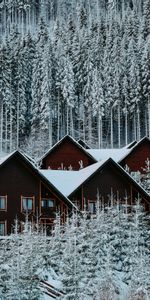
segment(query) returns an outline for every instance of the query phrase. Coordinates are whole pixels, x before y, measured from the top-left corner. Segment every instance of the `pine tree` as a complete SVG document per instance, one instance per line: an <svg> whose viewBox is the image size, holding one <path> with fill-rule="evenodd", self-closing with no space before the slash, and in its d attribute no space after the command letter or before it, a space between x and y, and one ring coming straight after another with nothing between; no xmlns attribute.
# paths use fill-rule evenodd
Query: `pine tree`
<svg viewBox="0 0 150 300"><path fill-rule="evenodd" d="M143 169L143 174L141 174L141 183L143 187L147 192L148 193L150 193L150 160L148 157L147 160L145 162L145 167L141 168Z"/></svg>
<svg viewBox="0 0 150 300"><path fill-rule="evenodd" d="M101 148L103 144L103 121L102 119L104 115L104 97L102 79L97 69L95 69L93 70L92 81L92 87L91 85L92 93L92 106L93 116L96 116L97 118L97 127L98 143L98 147Z"/></svg>
<svg viewBox="0 0 150 300"><path fill-rule="evenodd" d="M12 94L11 75L11 58L9 45L7 41L6 40L6 44L2 44L2 46L0 50L1 72L1 78L0 82L1 88L0 87L1 93L0 113L0 120L1 118L0 126L1 130L0 131L0 152L5 151L7 152L9 148L8 137L9 139L9 125L10 109Z"/></svg>

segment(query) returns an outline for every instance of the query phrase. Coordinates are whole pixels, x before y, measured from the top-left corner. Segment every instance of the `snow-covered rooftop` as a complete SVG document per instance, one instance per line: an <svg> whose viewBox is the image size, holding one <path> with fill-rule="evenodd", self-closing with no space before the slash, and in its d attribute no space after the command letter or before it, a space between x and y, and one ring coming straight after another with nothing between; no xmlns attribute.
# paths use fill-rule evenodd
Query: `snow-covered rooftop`
<svg viewBox="0 0 150 300"><path fill-rule="evenodd" d="M103 165L106 160L102 160L102 161L95 163L85 168L78 171L71 171L51 170L40 170L41 174L45 176L49 182L50 181L64 196L68 196L76 189L87 179L88 179L90 175L91 175Z"/></svg>
<svg viewBox="0 0 150 300"><path fill-rule="evenodd" d="M35 163L33 159L26 154L21 152L18 150L19 151L15 150L14 151L8 154L9 153L2 153L4 152L0 153L0 165L4 163L6 161L17 152L21 154L24 158L30 162L30 164L32 164L34 168L36 168L35 165Z"/></svg>
<svg viewBox="0 0 150 300"><path fill-rule="evenodd" d="M3 152L1 153L0 154L0 165L4 162L10 157L14 154L12 153L15 153L15 151L8 154L7 152L7 154Z"/></svg>
<svg viewBox="0 0 150 300"><path fill-rule="evenodd" d="M85 150L91 155L98 161L105 160L111 158L115 161L117 162L119 161L131 151L131 149L127 149L125 146L124 148L118 149L89 149Z"/></svg>

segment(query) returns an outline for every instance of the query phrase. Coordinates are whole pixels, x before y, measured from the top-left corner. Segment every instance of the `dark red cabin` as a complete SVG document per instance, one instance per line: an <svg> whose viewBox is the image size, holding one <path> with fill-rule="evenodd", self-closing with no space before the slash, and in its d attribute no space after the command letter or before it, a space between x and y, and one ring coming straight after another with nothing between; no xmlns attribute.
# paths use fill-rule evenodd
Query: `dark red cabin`
<svg viewBox="0 0 150 300"><path fill-rule="evenodd" d="M87 153L84 147L83 147L78 143L71 137L68 135L61 140L52 147L41 159L41 168L44 169L49 169L49 168L54 170L61 169L65 169L67 170L72 168L74 170L78 170L83 167L86 167L96 162L96 161L91 155Z"/></svg>
<svg viewBox="0 0 150 300"><path fill-rule="evenodd" d="M124 167L127 165L132 172L136 172L139 171L142 173L143 173L143 169L145 166L145 161L148 159L146 158L150 159L150 142L149 138L145 137L140 141L141 142L136 143L134 147L132 147L130 152L119 162L120 165Z"/></svg>
<svg viewBox="0 0 150 300"><path fill-rule="evenodd" d="M111 159L108 159L105 163L101 165L88 177L82 182L82 173L81 176L81 184L74 190L68 195L67 195L70 200L77 205L80 210L83 210L85 207L89 209L91 213L94 213L98 197L102 200L100 201L106 205L110 205L112 200L114 205L118 200L120 204L125 202L125 197L128 204L134 204L136 199L140 199L148 212L150 209L150 197L132 178L129 174L124 171L124 169ZM90 173L87 169L87 174Z"/></svg>
<svg viewBox="0 0 150 300"><path fill-rule="evenodd" d="M0 235L7 234L11 233L12 229L12 225L16 218L20 221L25 221L27 213L29 220L34 220L38 218L40 223L44 223L47 227L51 226L56 216L56 211L60 210L60 212L63 216L63 223L65 220L65 216L68 211L72 209L72 203L57 190L34 166L27 158L20 153L21 152L16 151L3 161L0 161Z"/></svg>

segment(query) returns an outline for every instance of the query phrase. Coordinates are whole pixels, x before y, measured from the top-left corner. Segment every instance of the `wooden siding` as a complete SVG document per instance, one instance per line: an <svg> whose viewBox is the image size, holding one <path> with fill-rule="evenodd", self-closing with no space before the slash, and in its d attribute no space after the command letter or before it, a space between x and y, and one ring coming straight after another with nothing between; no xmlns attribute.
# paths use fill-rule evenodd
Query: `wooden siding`
<svg viewBox="0 0 150 300"><path fill-rule="evenodd" d="M93 159L87 154L70 140L69 139L65 139L62 143L58 144L57 147L45 157L42 162L42 169L48 169L49 167L52 169L56 170L62 167L61 166L63 163L63 167L67 169L71 166L70 165L72 166L73 170L79 170L80 168L79 161L83 160L83 166L85 167L90 165L94 163L96 161Z"/></svg>
<svg viewBox="0 0 150 300"><path fill-rule="evenodd" d="M127 164L131 171L135 172L140 171L142 173L143 173L143 169L141 169L145 166L145 162L148 157L150 160L150 141L146 140L133 149L133 150L127 157L120 162L120 163L124 168Z"/></svg>
<svg viewBox="0 0 150 300"><path fill-rule="evenodd" d="M105 203L104 204L108 205L110 202L109 197L113 192L114 197L115 201L117 199L117 195L121 202L123 201L124 202L125 197L127 194L129 204L133 204L136 197L137 199L138 197L138 192L140 196L140 194L138 188L136 189L129 181L124 175L123 173L118 170L112 165L110 164L97 172L75 192L71 194L70 198L74 203L78 202L78 205L81 210L88 206L88 201L96 201L97 199L97 194L99 193L101 201ZM149 210L149 206L148 201L143 198L142 202L144 203L146 210Z"/></svg>
<svg viewBox="0 0 150 300"><path fill-rule="evenodd" d="M29 220L36 220L38 214L39 219L46 220L46 219L53 220L55 219L56 211L61 207L63 202L64 211L61 212L67 211L67 206L61 198L61 197L57 196L55 191L54 191L44 183L40 179L34 172L31 167L27 166L22 160L17 157L14 157L5 164L0 168L0 195L7 195L7 211L0 211L0 221L7 221L7 234L11 233L12 227L16 218L20 221L25 221L25 213L21 209L21 197L34 197L34 211L29 214ZM45 198L49 198L54 199L55 203L54 208L47 209L46 211L41 211L41 197Z"/></svg>

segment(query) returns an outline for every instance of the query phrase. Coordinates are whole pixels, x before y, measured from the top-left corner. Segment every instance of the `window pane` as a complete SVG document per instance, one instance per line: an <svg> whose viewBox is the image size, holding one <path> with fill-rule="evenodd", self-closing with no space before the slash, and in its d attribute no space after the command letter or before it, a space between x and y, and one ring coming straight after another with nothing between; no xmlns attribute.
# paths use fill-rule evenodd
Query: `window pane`
<svg viewBox="0 0 150 300"><path fill-rule="evenodd" d="M32 210L32 199L28 199L28 205L27 203L28 210Z"/></svg>
<svg viewBox="0 0 150 300"><path fill-rule="evenodd" d="M42 199L41 204L42 207L45 208L49 208L54 207L54 201L50 199Z"/></svg>
<svg viewBox="0 0 150 300"><path fill-rule="evenodd" d="M4 197L0 197L0 209L2 210L6 209L6 198Z"/></svg>
<svg viewBox="0 0 150 300"><path fill-rule="evenodd" d="M41 202L41 206L44 207L45 207L45 201L43 199Z"/></svg>
<svg viewBox="0 0 150 300"><path fill-rule="evenodd" d="M27 199L25 198L23 198L23 209L26 210L27 210Z"/></svg>
<svg viewBox="0 0 150 300"><path fill-rule="evenodd" d="M48 207L54 207L54 201L52 200L48 200Z"/></svg>
<svg viewBox="0 0 150 300"><path fill-rule="evenodd" d="M23 210L32 210L33 208L33 199L31 198L23 198L22 201Z"/></svg>
<svg viewBox="0 0 150 300"><path fill-rule="evenodd" d="M89 210L91 213L95 213L95 202L89 202Z"/></svg>
<svg viewBox="0 0 150 300"><path fill-rule="evenodd" d="M0 223L0 234L1 236L5 234L5 223Z"/></svg>

